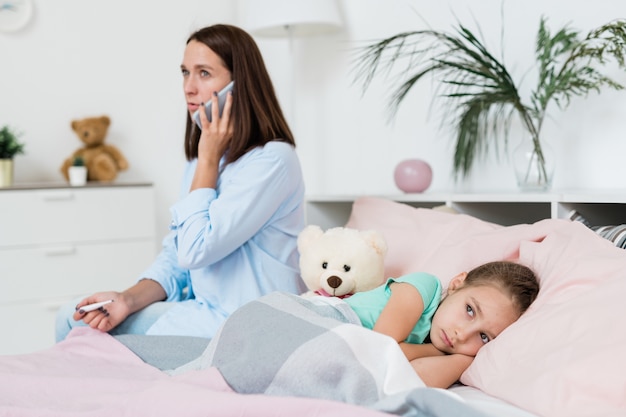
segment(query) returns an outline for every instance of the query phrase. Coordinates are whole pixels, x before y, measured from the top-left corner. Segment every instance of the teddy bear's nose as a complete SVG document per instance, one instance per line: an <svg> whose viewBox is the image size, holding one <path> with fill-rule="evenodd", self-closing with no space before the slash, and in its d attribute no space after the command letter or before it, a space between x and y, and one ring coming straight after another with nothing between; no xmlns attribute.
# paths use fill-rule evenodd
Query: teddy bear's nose
<svg viewBox="0 0 626 417"><path fill-rule="evenodd" d="M327 282L330 287L333 288L338 288L342 283L342 279L337 276L331 276L327 278Z"/></svg>

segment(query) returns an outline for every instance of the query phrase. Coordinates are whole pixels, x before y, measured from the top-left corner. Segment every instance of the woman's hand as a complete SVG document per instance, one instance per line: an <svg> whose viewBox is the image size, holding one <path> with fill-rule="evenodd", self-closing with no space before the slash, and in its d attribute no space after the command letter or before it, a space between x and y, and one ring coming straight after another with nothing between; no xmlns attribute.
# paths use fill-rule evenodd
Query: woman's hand
<svg viewBox="0 0 626 417"><path fill-rule="evenodd" d="M107 332L114 328L127 318L130 313L130 309L127 301L123 294L118 292L108 291L110 292L102 292L94 294L80 301L76 307L76 311L73 315L74 320L82 320L92 328ZM95 310L88 312L81 312L81 307L94 303L100 302L107 300L112 300L114 301Z"/></svg>
<svg viewBox="0 0 626 417"><path fill-rule="evenodd" d="M230 116L233 98L232 93L227 94L221 118L219 115L219 109L217 92L212 95L212 122L209 121L204 111L200 111L200 118L202 126L202 131L199 142L198 149L198 159L196 171L191 186L191 190L199 188L216 188L217 181L220 159L227 150L233 135L233 129Z"/></svg>
<svg viewBox="0 0 626 417"><path fill-rule="evenodd" d="M133 286L123 292L116 292L112 291L96 293L80 301L76 307L76 311L73 316L74 320L82 320L92 328L107 332L111 330L117 326L131 314L136 312L155 302L165 300L167 296L162 286L156 281L149 279L142 279ZM114 301L98 309L93 311L81 313L80 308L89 304L105 301L112 300Z"/></svg>

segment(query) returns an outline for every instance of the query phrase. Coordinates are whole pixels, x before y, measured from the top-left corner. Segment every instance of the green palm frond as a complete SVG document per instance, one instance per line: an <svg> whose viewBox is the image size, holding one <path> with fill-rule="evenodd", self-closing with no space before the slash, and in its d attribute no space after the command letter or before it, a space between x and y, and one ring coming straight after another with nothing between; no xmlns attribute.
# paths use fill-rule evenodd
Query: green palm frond
<svg viewBox="0 0 626 417"><path fill-rule="evenodd" d="M604 85L617 90L623 89L623 86L600 72L593 66L599 64L603 65L613 60L623 69L625 63L626 41L626 22L622 20L617 20L589 32L585 39L578 39L578 32L565 27L551 38L545 25L547 20L542 17L537 43L536 55L539 66L539 82L532 98L535 111L542 116L552 99L562 108L566 108L573 96L585 96L592 91L599 92Z"/></svg>
<svg viewBox="0 0 626 417"><path fill-rule="evenodd" d="M508 125L513 114L511 107L523 112L527 109L521 104L518 89L504 65L490 53L480 40L466 27L459 25L457 31L453 34L429 30L402 33L369 46L363 52L357 69L356 80L361 81L365 91L378 72L383 71L389 72L391 68L400 58L407 59L411 73L395 90L390 101L391 116L395 115L399 106L413 87L428 74L436 75L442 82L441 98L445 99L452 112L448 112L442 123L456 125L457 135L453 167L456 174L467 175L471 169L473 161L488 149L488 140L493 138L499 124Z"/></svg>
<svg viewBox="0 0 626 417"><path fill-rule="evenodd" d="M552 35L546 24L546 19L542 17L536 39L536 55L538 70L538 83L531 95L529 105L523 103L516 84L503 63L495 57L471 30L459 23L453 33L431 30L403 32L365 46L356 57L354 80L361 84L364 93L378 74L391 76L393 68L403 62L406 67L390 98L390 118L395 116L400 105L415 85L428 74L440 81L436 96L446 103L446 111L441 124L456 126L456 139L453 168L456 176L467 176L476 158L485 154L491 144L497 147L502 136L506 147L509 128L513 116L518 115L532 138L539 160L544 161L538 136L549 104L552 100L562 109L568 106L572 97L586 95L591 91L598 91L605 86L615 89L623 89L620 84L601 73L595 66L613 60L623 69L626 58L626 20L615 20L592 31L582 40L577 31L565 27Z"/></svg>

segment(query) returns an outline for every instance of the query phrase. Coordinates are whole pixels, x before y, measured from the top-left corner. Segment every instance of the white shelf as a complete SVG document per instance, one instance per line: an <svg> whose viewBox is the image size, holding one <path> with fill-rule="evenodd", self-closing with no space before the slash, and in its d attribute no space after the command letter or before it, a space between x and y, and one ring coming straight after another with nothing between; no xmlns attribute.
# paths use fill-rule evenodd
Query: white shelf
<svg viewBox="0 0 626 417"><path fill-rule="evenodd" d="M500 192L466 193L446 192L428 192L416 194L370 195L370 197L384 198L417 207L430 208L445 205L458 211L488 221L505 225L531 223L548 218L566 218L570 210L577 210L594 225L621 224L626 223L626 190L566 190L542 193ZM307 199L307 223L319 225L324 228L344 225L348 221L353 201L365 195L309 195Z"/></svg>

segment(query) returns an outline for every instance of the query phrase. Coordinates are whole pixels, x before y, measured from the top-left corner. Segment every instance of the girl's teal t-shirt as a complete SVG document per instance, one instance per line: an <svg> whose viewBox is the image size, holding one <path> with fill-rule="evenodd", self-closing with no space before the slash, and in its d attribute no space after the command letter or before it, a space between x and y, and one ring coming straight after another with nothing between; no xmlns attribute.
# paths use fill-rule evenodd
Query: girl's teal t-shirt
<svg viewBox="0 0 626 417"><path fill-rule="evenodd" d="M394 282L403 282L414 286L419 292L422 297L424 305L424 311L413 329L405 341L408 343L419 344L423 343L430 331L432 318L441 300L441 284L438 278L431 274L423 272L416 272L397 278L389 278L385 284L371 290L362 292L358 292L348 298L344 299L356 313L364 327L372 329L388 300L391 294L390 284Z"/></svg>

